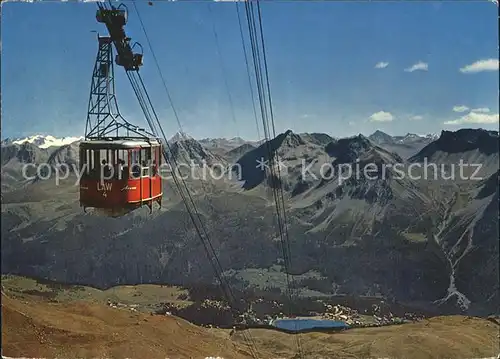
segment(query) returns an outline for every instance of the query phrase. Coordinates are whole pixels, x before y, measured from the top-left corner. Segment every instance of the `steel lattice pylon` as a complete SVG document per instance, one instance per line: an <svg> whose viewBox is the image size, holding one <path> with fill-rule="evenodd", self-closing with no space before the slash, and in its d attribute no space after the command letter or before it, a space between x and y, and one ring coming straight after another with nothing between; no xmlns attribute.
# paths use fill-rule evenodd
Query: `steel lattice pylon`
<svg viewBox="0 0 500 359"><path fill-rule="evenodd" d="M91 85L87 116L85 135L85 140L124 138L148 138L152 137L152 135L125 120L120 114L115 93L113 55L113 43L110 37L98 37L99 47L94 67Z"/></svg>

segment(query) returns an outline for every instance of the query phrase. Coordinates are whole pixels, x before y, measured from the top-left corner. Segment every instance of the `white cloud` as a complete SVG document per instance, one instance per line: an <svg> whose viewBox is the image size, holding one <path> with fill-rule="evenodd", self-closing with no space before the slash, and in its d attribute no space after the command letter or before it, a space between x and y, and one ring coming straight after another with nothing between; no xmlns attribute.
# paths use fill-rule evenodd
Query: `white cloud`
<svg viewBox="0 0 500 359"><path fill-rule="evenodd" d="M488 108L475 108L477 109L472 109L471 112L482 113L486 113L490 112L490 109Z"/></svg>
<svg viewBox="0 0 500 359"><path fill-rule="evenodd" d="M404 71L409 72L411 72L419 70L424 71L428 71L428 64L421 61L419 61L419 62L415 64L410 67L405 69Z"/></svg>
<svg viewBox="0 0 500 359"><path fill-rule="evenodd" d="M480 60L473 63L460 68L460 72L465 73L476 73L486 71L498 71L499 69L499 60L497 59L483 59L485 60Z"/></svg>
<svg viewBox="0 0 500 359"><path fill-rule="evenodd" d="M454 106L453 109L454 112L462 113L467 111L470 109L466 106L462 105L456 105L458 106Z"/></svg>
<svg viewBox="0 0 500 359"><path fill-rule="evenodd" d="M387 62L380 62L376 64L375 67L377 69L381 69L385 68L390 64Z"/></svg>
<svg viewBox="0 0 500 359"><path fill-rule="evenodd" d="M393 121L394 118L392 114L388 112L382 111L378 111L380 112L373 113L369 118L371 122L389 122Z"/></svg>
<svg viewBox="0 0 500 359"><path fill-rule="evenodd" d="M458 119L444 122L445 125L451 125L472 124L499 124L499 114L491 114L471 112Z"/></svg>
<svg viewBox="0 0 500 359"><path fill-rule="evenodd" d="M418 121L423 119L423 116L417 115L413 116L409 119L412 120Z"/></svg>

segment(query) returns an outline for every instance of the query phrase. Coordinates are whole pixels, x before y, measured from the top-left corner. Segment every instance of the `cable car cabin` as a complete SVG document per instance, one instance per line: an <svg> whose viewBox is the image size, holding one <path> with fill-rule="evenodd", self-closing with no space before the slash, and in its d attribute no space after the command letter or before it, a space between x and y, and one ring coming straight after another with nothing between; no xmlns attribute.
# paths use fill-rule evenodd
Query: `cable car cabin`
<svg viewBox="0 0 500 359"><path fill-rule="evenodd" d="M161 205L162 193L162 182L159 170L162 152L160 143L156 140L93 140L81 142L79 147L80 155L80 172L82 176L80 182L80 205L85 208L95 208L101 214L113 217L119 217L144 205L148 206L152 210L153 201Z"/></svg>

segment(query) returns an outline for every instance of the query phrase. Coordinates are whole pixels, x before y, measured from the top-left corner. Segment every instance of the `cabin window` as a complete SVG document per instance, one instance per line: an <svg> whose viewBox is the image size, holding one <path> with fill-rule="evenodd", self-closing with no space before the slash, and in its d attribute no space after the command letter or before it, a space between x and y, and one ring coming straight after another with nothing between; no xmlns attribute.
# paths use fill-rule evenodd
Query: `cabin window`
<svg viewBox="0 0 500 359"><path fill-rule="evenodd" d="M92 150L92 162L93 160L92 167L93 177L99 177L100 161L100 154L99 150Z"/></svg>
<svg viewBox="0 0 500 359"><path fill-rule="evenodd" d="M161 151L159 146L154 147L131 149L85 149L80 151L80 167L83 171L82 175L86 178L101 179L101 174L104 174L103 179L127 179L131 176L135 178L154 176L158 174L158 168L161 163Z"/></svg>
<svg viewBox="0 0 500 359"><path fill-rule="evenodd" d="M118 149L120 150L116 150L117 176L118 179L127 179L129 175L129 167L130 169L128 151L124 149Z"/></svg>
<svg viewBox="0 0 500 359"><path fill-rule="evenodd" d="M91 150L87 149L83 151L84 153L82 159L84 167L85 173L88 174L91 168L92 162L91 154Z"/></svg>
<svg viewBox="0 0 500 359"><path fill-rule="evenodd" d="M83 149L80 153L80 170L82 174L82 177L87 178L95 178L96 176L96 171L98 176L99 173L99 169L97 168L96 170L95 165L96 161L95 160L96 155L92 149Z"/></svg>
<svg viewBox="0 0 500 359"><path fill-rule="evenodd" d="M160 163L161 158L160 157L160 150L159 146L157 146L153 148L153 160L155 164L159 165Z"/></svg>
<svg viewBox="0 0 500 359"><path fill-rule="evenodd" d="M88 149L86 150L85 151L85 165L86 163L85 174L87 175L89 174L91 170L93 170L94 165L93 156L93 151L89 149Z"/></svg>
<svg viewBox="0 0 500 359"><path fill-rule="evenodd" d="M95 151L99 153L100 164L98 161L99 164L97 174L98 178L101 178L101 172L103 177L102 179L108 180L113 178L114 173L113 168L112 150L108 149L101 149Z"/></svg>
<svg viewBox="0 0 500 359"><path fill-rule="evenodd" d="M109 149L86 149L81 151L81 170L83 170L82 176L94 179L101 179L101 173L104 175L102 179L107 179L118 178L120 172L118 168L118 151Z"/></svg>
<svg viewBox="0 0 500 359"><path fill-rule="evenodd" d="M140 151L140 159L142 167L142 177L147 177L150 175L151 157L151 147L147 148L142 148Z"/></svg>
<svg viewBox="0 0 500 359"><path fill-rule="evenodd" d="M132 150L128 150L129 156L130 162L129 160L130 166L130 173L133 179L134 178L139 178L141 173L140 158L140 153L138 149L134 149Z"/></svg>
<svg viewBox="0 0 500 359"><path fill-rule="evenodd" d="M134 164L139 164L139 151L136 149L131 149L133 150L129 150L129 154L131 162L130 161L131 166L136 165Z"/></svg>
<svg viewBox="0 0 500 359"><path fill-rule="evenodd" d="M99 160L100 158L98 150L86 149L82 151L81 158L81 164L82 176L86 178L98 178L100 173Z"/></svg>
<svg viewBox="0 0 500 359"><path fill-rule="evenodd" d="M158 173L159 167L161 162L160 151L160 147L158 146L152 148L153 153L152 154L152 176L156 176Z"/></svg>
<svg viewBox="0 0 500 359"><path fill-rule="evenodd" d="M79 170L81 174L82 170L83 169L84 169L87 163L86 154L86 150L82 149L80 149L79 152Z"/></svg>
<svg viewBox="0 0 500 359"><path fill-rule="evenodd" d="M153 173L149 170L152 166L152 148L142 148L140 149L136 149L128 150L128 161L130 168L130 173L133 178L148 177Z"/></svg>

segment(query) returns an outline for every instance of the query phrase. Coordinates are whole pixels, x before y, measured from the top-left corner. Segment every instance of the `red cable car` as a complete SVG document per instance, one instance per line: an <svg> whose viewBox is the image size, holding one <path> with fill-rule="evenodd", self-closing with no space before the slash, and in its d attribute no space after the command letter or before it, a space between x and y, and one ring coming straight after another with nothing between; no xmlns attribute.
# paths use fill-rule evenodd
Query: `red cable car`
<svg viewBox="0 0 500 359"><path fill-rule="evenodd" d="M155 201L161 206L162 194L162 181L159 170L163 153L161 144L156 136L126 121L120 114L115 93L113 58L113 43L117 49L116 63L127 71L137 71L142 64L142 54L134 54L129 44L130 38L126 37L123 27L127 21L127 9L113 8L109 9L98 4L97 20L106 24L111 36L107 37L98 36L99 47L93 70L85 133L85 141L81 142L79 147L80 163L80 205L85 208L95 208L99 214L115 217L119 217L146 204L151 210ZM136 93L141 104L141 97Z"/></svg>
<svg viewBox="0 0 500 359"><path fill-rule="evenodd" d="M114 217L123 215L146 204L151 210L154 201L161 205L162 193L162 181L159 171L162 156L161 145L156 139L151 140L123 139L125 140L114 139L109 141L101 140L83 141L80 145L80 172L82 176L80 182L80 204L85 208L91 207L97 209L102 214Z"/></svg>

